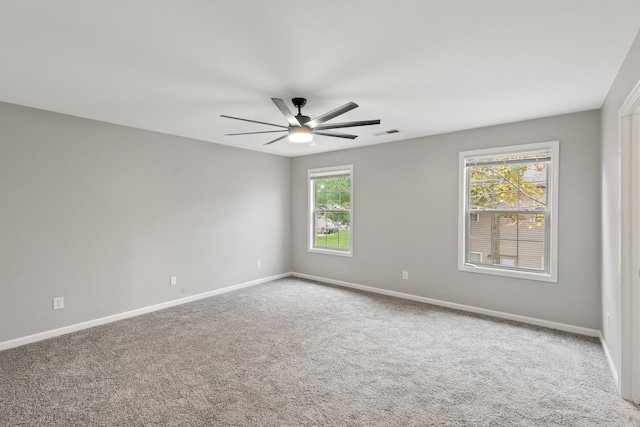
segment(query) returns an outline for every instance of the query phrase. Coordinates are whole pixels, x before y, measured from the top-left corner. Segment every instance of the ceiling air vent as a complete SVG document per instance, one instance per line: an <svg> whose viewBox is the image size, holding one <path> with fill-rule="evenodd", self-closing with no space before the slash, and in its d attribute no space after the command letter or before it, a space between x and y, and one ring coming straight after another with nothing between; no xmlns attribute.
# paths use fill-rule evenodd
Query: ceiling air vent
<svg viewBox="0 0 640 427"><path fill-rule="evenodd" d="M372 135L378 136L382 136L392 134L399 133L400 131L396 129L392 129L386 131L375 133Z"/></svg>

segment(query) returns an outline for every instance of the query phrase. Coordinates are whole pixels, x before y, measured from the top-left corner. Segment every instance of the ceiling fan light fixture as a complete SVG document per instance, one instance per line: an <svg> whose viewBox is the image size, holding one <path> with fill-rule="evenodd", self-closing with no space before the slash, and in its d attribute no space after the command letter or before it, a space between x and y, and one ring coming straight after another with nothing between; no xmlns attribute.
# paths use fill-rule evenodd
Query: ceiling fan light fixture
<svg viewBox="0 0 640 427"><path fill-rule="evenodd" d="M350 102L312 119L308 116L302 114L301 109L306 103L306 98L292 98L293 105L298 108L298 114L294 116L283 100L279 98L271 98L272 101L285 117L289 126L224 115L220 116L226 118L265 125L281 128L278 130L272 130L226 134L225 136L286 132L286 133L262 145L269 145L287 138L291 143L298 144L308 144L311 148L317 144L313 141L313 135L320 135L330 137L342 138L352 140L358 137L356 135L332 131L336 129L360 126L379 125L381 120L371 120L355 121L327 124L326 122L359 106L353 102Z"/></svg>
<svg viewBox="0 0 640 427"><path fill-rule="evenodd" d="M295 128L290 130L288 138L290 142L295 143L307 143L311 142L313 138L311 130L303 127Z"/></svg>

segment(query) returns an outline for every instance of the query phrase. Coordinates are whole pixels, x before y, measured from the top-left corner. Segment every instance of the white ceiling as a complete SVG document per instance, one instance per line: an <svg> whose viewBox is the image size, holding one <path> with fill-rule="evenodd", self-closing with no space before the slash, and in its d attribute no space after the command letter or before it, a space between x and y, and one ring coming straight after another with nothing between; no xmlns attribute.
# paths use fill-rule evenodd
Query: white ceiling
<svg viewBox="0 0 640 427"><path fill-rule="evenodd" d="M599 109L640 27L640 0L397 0L392 2L355 0L296 1L128 0L0 0L0 101L285 156L296 156L592 109ZM227 133L275 130L266 126L220 118L221 114L286 125L285 119L269 98L277 97L289 102L295 95L309 99L302 113L314 117L353 100L361 106L329 122L381 119L382 125L338 130L359 135L355 141L316 136L317 146L294 145L283 140L263 147L275 135L223 136ZM393 128L401 132L391 135L373 135Z"/></svg>

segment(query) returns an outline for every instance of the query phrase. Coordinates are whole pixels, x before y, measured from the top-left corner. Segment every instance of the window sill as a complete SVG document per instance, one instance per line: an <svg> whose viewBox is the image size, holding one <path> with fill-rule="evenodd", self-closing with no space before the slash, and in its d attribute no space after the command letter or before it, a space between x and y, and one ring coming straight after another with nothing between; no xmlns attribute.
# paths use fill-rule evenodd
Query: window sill
<svg viewBox="0 0 640 427"><path fill-rule="evenodd" d="M314 248L308 248L308 252L321 254L338 256L345 257L353 257L353 255L351 251L344 251L328 249Z"/></svg>
<svg viewBox="0 0 640 427"><path fill-rule="evenodd" d="M519 271L488 267L484 266L476 266L469 264L458 265L459 271L492 275L524 279L557 283L557 273L550 273L540 272L540 273L524 271Z"/></svg>

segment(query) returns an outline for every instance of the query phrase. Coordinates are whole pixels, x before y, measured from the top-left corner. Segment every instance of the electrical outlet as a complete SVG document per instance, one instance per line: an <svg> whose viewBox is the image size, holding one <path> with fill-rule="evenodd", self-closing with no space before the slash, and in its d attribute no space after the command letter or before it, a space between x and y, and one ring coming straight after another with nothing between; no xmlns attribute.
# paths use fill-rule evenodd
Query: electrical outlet
<svg viewBox="0 0 640 427"><path fill-rule="evenodd" d="M408 271L403 271L402 273L402 277L404 280L408 280Z"/></svg>
<svg viewBox="0 0 640 427"><path fill-rule="evenodd" d="M53 298L53 310L57 310L65 308L64 307L64 298L62 297L55 297L57 298Z"/></svg>
<svg viewBox="0 0 640 427"><path fill-rule="evenodd" d="M175 276L171 276L170 281L170 285L173 286L177 284L177 277Z"/></svg>
<svg viewBox="0 0 640 427"><path fill-rule="evenodd" d="M257 260L256 263L256 268L261 268L261 260Z"/></svg>

